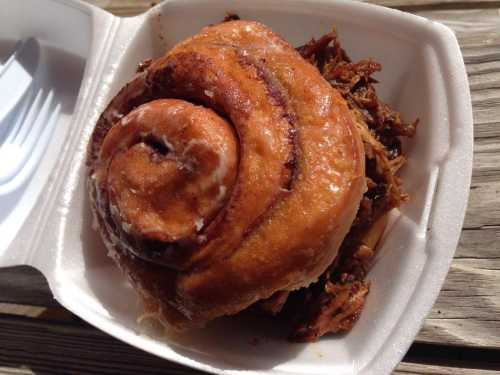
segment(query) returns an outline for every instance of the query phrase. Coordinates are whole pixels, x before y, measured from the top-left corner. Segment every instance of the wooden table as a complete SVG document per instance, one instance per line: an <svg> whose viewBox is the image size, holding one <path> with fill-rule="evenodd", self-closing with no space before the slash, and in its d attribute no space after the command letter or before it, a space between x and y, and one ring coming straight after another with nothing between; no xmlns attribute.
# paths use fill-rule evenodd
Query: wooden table
<svg viewBox="0 0 500 375"><path fill-rule="evenodd" d="M372 2L408 11L445 23L455 30L461 46L469 76L474 111L475 133L474 167L470 199L460 243L449 274L439 297L415 342L395 373L400 374L487 374L500 373L500 1L450 0L372 0ZM0 270L0 374L194 374L199 372L168 362L133 348L95 329L59 306L52 296L42 275L25 266ZM91 0L91 2L121 16L135 15L149 8L153 3L148 0Z"/></svg>

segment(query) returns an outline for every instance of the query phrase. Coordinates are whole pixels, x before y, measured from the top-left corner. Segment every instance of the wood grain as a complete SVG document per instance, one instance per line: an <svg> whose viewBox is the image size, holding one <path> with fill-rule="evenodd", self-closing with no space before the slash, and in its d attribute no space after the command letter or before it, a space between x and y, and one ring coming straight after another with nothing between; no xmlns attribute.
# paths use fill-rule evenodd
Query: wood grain
<svg viewBox="0 0 500 375"><path fill-rule="evenodd" d="M419 344L413 345L398 368L396 373L406 373L404 372L423 374L482 374L484 373L489 374L500 369L499 350L445 346L432 344Z"/></svg>
<svg viewBox="0 0 500 375"><path fill-rule="evenodd" d="M449 0L363 0L366 2L398 9L411 12L416 12L422 10L441 10L445 9L448 10L452 9L456 10L485 9L491 8L496 9L500 7L500 1L496 0L465 0L461 1Z"/></svg>
<svg viewBox="0 0 500 375"><path fill-rule="evenodd" d="M441 293L410 352L395 373L400 374L452 374L493 375L500 369L498 363L434 361L427 350L428 357L416 355L428 344L458 345L469 348L497 348L492 357L500 358L500 40L500 1L490 0L479 1L471 0L458 1L446 0L368 0L370 2L411 11L428 18L445 23L453 29L458 37L469 77L474 114L475 134L474 168L470 198L463 231L453 264ZM38 272L25 267L0 270L0 370L0 374L81 374L137 374L194 374L198 373L139 351L96 330L64 310L53 299L46 282ZM123 17L138 14L151 7L156 2L141 0L94 0L90 2Z"/></svg>
<svg viewBox="0 0 500 375"><path fill-rule="evenodd" d="M394 375L498 375L498 370L491 370L468 368L463 368L451 366L434 365L422 364L418 364L412 363L404 362L399 365L397 369L394 373Z"/></svg>
<svg viewBox="0 0 500 375"><path fill-rule="evenodd" d="M136 349L115 339L83 322L70 324L54 320L32 319L23 317L0 315L0 342L10 344L0 346L0 374L36 374L40 375L49 374L121 374L125 375L148 374L203 374L198 372L159 358Z"/></svg>
<svg viewBox="0 0 500 375"><path fill-rule="evenodd" d="M59 305L54 299L49 289L47 282L41 273L30 267L24 266L16 267L4 268L0 270L0 303L12 303L48 307Z"/></svg>
<svg viewBox="0 0 500 375"><path fill-rule="evenodd" d="M51 374L63 374L67 375L78 374L162 374L195 375L204 373L166 361L125 344L81 321L67 322L52 318L31 318L20 316L11 316L3 314L0 318L0 342L9 344L0 346L0 374L36 374L40 375ZM440 355L440 350L449 351L449 349L432 346L418 346L413 346L395 373L400 374L450 374L493 375L495 369L500 369L499 351L492 351L481 354L462 352ZM451 363L445 365L441 364L443 360ZM429 361L431 365L422 363L423 361ZM480 364L484 369L477 369Z"/></svg>
<svg viewBox="0 0 500 375"><path fill-rule="evenodd" d="M460 1L450 0L360 0L365 2L414 12L424 10L432 10L455 9L465 10L470 9L496 9L500 8L500 0L464 0ZM162 1L156 0L84 0L92 4L107 10L115 15L124 16L133 16L141 13Z"/></svg>
<svg viewBox="0 0 500 375"><path fill-rule="evenodd" d="M453 264L441 293L418 337L418 342L426 342L485 347L500 347L500 104L500 11L496 9L462 11L419 12L420 15L445 23L454 30L459 40L468 72L473 104L475 132L473 181L463 231Z"/></svg>
<svg viewBox="0 0 500 375"><path fill-rule="evenodd" d="M497 76L500 64L500 14L498 10L485 9L472 11L419 12L424 16L446 23L456 31L461 44L470 79L472 97L474 105L475 137L474 174L468 210L457 256L440 296L416 342L435 342L486 347L499 346L500 304L496 296L500 295L500 271L494 258L500 256L499 234L500 222L500 197L500 103L500 83ZM0 271L0 302L26 303L33 305L53 306L54 302L42 277L24 268ZM489 35L484 41L479 41L478 35ZM130 9L125 1L120 6ZM454 303L458 295L460 303Z"/></svg>
<svg viewBox="0 0 500 375"><path fill-rule="evenodd" d="M161 1L145 0L85 0L88 2L101 8L105 9L110 12L116 15L123 16L133 16L141 13L155 5Z"/></svg>

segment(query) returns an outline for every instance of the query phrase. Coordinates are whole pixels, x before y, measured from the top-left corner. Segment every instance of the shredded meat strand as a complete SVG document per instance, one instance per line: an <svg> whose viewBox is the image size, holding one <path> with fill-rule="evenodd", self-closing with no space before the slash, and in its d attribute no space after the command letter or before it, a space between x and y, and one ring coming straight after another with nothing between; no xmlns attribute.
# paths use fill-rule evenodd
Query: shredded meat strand
<svg viewBox="0 0 500 375"><path fill-rule="evenodd" d="M307 322L301 322L293 332L290 337L291 341L304 342L315 341L323 335L330 332L334 333L349 330L358 318L363 306L365 297L368 293L369 289L369 284L365 282L356 281L349 283L334 283L327 281L324 285L324 291L317 297L310 297L310 309Z"/></svg>
<svg viewBox="0 0 500 375"><path fill-rule="evenodd" d="M270 315L274 316L280 313L288 298L290 292L286 291L278 291L268 298L259 302L259 308L264 312Z"/></svg>
<svg viewBox="0 0 500 375"><path fill-rule="evenodd" d="M377 82L371 75L381 70L381 65L370 59L352 62L340 45L335 29L317 40L313 40L297 49L302 56L317 67L327 81L341 93L358 120L358 128L364 144L366 156L366 180L368 188L363 198L356 218L340 249L339 254L334 262L315 284L290 294L281 314L291 316L294 327L289 337L291 341L305 342L314 341L323 335L330 332L336 333L350 330L361 314L370 285L365 279L374 257L377 243L384 230L388 212L408 200L408 196L402 188L402 181L396 174L406 161L406 157L402 154L401 137L411 137L415 134L418 120L409 123L402 120L401 115L379 99L374 86Z"/></svg>

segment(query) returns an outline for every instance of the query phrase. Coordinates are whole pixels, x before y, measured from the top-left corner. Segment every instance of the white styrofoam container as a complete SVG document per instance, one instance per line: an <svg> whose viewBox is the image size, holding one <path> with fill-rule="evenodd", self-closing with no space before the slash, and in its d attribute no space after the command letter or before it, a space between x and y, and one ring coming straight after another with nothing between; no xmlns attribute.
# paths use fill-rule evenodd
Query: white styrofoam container
<svg viewBox="0 0 500 375"><path fill-rule="evenodd" d="M472 111L467 77L458 44L452 32L441 24L395 10L351 1L315 0L261 0L251 1L207 0L168 0L137 17L122 19L84 3L59 0L0 1L0 57L19 39L35 35L41 42L46 84L56 88L56 95L63 103L63 114L44 161L28 186L0 206L0 266L27 264L37 268L44 274L56 299L64 306L93 325L130 344L167 359L213 373L236 374L244 370L250 374L389 374L408 349L436 298L447 272L458 241L467 201L472 167ZM119 88L131 78L139 62L147 58L158 57L180 40L197 32L203 26L220 21L227 11L236 12L243 18L259 20L278 32L294 45L299 45L330 30L333 25L337 26L343 46L354 59L371 57L382 63L384 70L376 76L382 83L377 87L381 96L410 120L419 117L421 121L416 137L407 148L409 162L403 172L405 186L411 195L411 201L396 212L385 234L378 258L368 277L372 282L372 288L360 320L349 334L328 336L313 344L288 344L276 324L247 317L221 319L205 329L182 336L165 336L137 323L139 311L134 292L108 257L99 237L91 228L91 218L85 185L85 155L87 142L100 113ZM251 343L260 338L258 346Z"/></svg>

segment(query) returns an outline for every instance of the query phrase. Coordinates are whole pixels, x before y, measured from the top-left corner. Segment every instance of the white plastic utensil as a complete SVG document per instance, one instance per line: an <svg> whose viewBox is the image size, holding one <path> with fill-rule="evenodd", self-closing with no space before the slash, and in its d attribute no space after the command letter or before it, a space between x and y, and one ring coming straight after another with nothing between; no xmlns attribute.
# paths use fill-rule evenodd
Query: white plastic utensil
<svg viewBox="0 0 500 375"><path fill-rule="evenodd" d="M17 43L14 49L14 52L0 68L0 128L3 130L7 125L6 120L10 118L9 114L13 112L20 101L31 86L37 69L40 56L40 46L38 42L35 38L30 38Z"/></svg>
<svg viewBox="0 0 500 375"><path fill-rule="evenodd" d="M8 137L0 148L0 160L9 161L1 164L0 173L0 196L11 193L20 187L29 177L33 172L39 161L47 145L56 123L59 116L61 105L53 102L54 93L51 89L41 103L44 96L44 90L40 89L32 103L28 104L29 110L25 117L21 114L17 119L10 132Z"/></svg>

